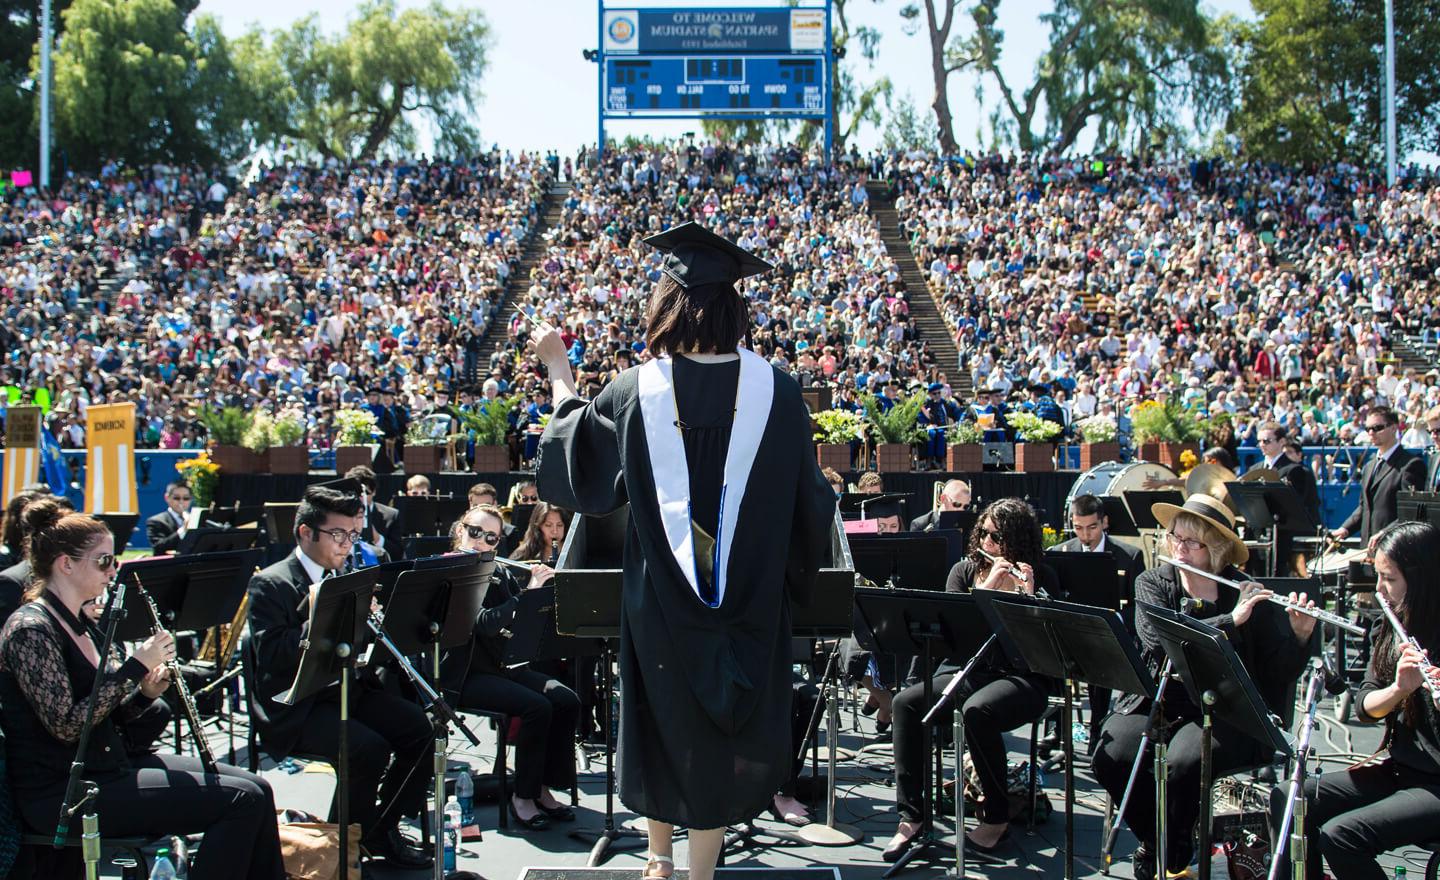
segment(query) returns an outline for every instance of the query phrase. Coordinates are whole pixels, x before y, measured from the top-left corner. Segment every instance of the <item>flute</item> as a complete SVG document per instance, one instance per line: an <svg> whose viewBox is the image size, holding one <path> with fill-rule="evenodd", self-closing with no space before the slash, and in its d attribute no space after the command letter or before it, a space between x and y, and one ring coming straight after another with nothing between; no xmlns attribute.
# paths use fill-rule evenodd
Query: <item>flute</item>
<svg viewBox="0 0 1440 880"><path fill-rule="evenodd" d="M1029 578L1026 573L1012 566L1010 575L1022 583L1029 583ZM977 552L993 563L1002 561L1002 558L988 553L982 549L976 548Z"/></svg>
<svg viewBox="0 0 1440 880"><path fill-rule="evenodd" d="M495 562L505 565L530 573L533 569L533 565L503 557L496 556L494 559Z"/></svg>
<svg viewBox="0 0 1440 880"><path fill-rule="evenodd" d="M1425 657L1424 651L1417 639L1407 633L1395 612L1380 590L1376 590L1374 595L1390 625L1397 641L1411 645ZM1423 663L1421 671L1424 684L1436 706L1440 708L1440 685L1432 676L1437 675L1437 668L1426 659Z"/></svg>
<svg viewBox="0 0 1440 880"><path fill-rule="evenodd" d="M1354 635L1361 636L1365 635L1365 628L1339 615L1317 608L1310 608L1291 601L1286 597L1273 593L1266 598L1271 602L1314 618L1322 623L1329 624ZM1239 590L1243 590L1243 583L1228 579L1164 555L1157 554L1155 558L1158 562L1167 563L1175 567L1212 580Z"/></svg>

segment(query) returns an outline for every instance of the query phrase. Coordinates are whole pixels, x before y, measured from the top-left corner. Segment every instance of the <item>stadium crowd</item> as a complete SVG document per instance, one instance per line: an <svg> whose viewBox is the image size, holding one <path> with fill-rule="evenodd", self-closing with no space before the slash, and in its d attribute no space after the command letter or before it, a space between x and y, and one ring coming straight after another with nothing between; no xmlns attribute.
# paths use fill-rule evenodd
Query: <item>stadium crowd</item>
<svg viewBox="0 0 1440 880"><path fill-rule="evenodd" d="M1440 372L1404 368L1391 357L1392 341L1402 332L1440 336L1440 185L1415 175L1388 193L1372 172L1343 165L1302 171L1269 166L1103 159L941 158L918 152L851 154L832 164L794 146L740 147L682 142L567 157L492 152L466 162L391 162L259 169L240 181L200 168L103 169L96 178L71 177L49 198L11 192L0 206L0 378L13 403L29 397L46 404L61 445L83 445L84 407L96 402L136 401L140 446L194 449L206 441L198 412L217 405L303 409L314 449L332 444L335 412L350 405L420 415L518 392L517 432L550 411L542 371L519 343L527 333L521 315L493 330L505 336L487 364L485 338L538 219L544 191L562 176L572 185L533 271L510 285L524 307L562 327L582 388L593 391L641 356L645 297L659 277L659 254L643 238L686 219L704 223L778 267L743 284L754 308L753 347L808 385L830 385L837 405L852 408L862 393L938 387L942 399L958 399L959 377L1002 396L1053 396L1066 423L1105 412L1121 418L1132 403L1167 392L1234 420L1236 445L1250 445L1257 424L1272 418L1295 429L1304 444L1365 442L1359 421L1367 404L1388 403L1400 411L1413 442L1429 408L1440 404ZM907 286L869 208L866 182L887 180L914 253L955 335L961 362L913 330Z"/></svg>

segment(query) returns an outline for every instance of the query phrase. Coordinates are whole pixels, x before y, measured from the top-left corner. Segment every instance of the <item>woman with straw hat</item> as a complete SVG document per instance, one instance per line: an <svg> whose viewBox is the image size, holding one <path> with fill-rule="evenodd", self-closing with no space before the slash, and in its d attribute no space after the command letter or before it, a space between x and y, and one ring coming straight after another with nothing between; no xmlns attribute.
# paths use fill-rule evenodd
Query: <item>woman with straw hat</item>
<svg viewBox="0 0 1440 880"><path fill-rule="evenodd" d="M1274 713L1281 714L1292 699L1291 689L1304 667L1316 618L1267 602L1272 592L1250 581L1240 568L1249 557L1248 549L1236 533L1234 515L1221 500L1196 492L1181 506L1165 503L1152 505L1152 513L1165 529L1164 544L1169 558L1217 576L1209 578L1164 562L1143 573L1135 583L1135 600L1185 613L1225 632L1265 701ZM1168 746L1167 869L1172 875L1186 870L1193 854L1192 834L1199 814L1201 711L1182 687L1168 687L1162 707ZM1114 714L1104 725L1092 765L1096 777L1117 802L1122 798L1132 767L1139 756L1151 706L1150 698L1133 695L1118 701ZM1155 802L1153 770L1150 761L1143 761L1124 817L1141 843L1132 858L1136 880L1155 878ZM1213 726L1213 778L1261 764L1270 757L1267 748L1238 729L1217 719ZM1136 615L1135 624L1143 658L1157 679L1166 656L1149 618L1143 612ZM1315 607L1302 593L1289 598L1300 606ZM1221 583L1219 579L1236 582L1240 589Z"/></svg>

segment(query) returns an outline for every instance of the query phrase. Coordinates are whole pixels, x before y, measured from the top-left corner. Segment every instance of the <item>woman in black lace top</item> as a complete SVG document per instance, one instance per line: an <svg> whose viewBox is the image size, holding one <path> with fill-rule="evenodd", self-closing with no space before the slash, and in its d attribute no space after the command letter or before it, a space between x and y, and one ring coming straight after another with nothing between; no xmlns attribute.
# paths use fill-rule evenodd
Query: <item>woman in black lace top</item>
<svg viewBox="0 0 1440 880"><path fill-rule="evenodd" d="M8 750L27 759L9 763L10 783L24 821L33 830L47 834L54 829L96 673L102 636L90 612L110 581L116 562L109 528L91 516L69 512L49 498L29 505L25 510L35 582L0 634L0 714ZM172 637L161 632L140 644L128 659L117 647L107 659L107 675L97 703L94 727L85 758L85 778L99 784L97 808L102 836L204 833L191 875L198 880L220 878L284 880L273 798L265 780L222 764L217 774L205 774L197 757L130 753L125 741L125 721L142 713L169 685L165 663L176 655Z"/></svg>

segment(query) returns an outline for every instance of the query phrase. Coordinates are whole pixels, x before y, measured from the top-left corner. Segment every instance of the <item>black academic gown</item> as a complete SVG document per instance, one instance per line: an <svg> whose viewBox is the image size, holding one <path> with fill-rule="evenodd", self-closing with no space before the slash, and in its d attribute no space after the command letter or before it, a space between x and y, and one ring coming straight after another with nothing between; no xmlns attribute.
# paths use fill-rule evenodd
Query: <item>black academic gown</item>
<svg viewBox="0 0 1440 880"><path fill-rule="evenodd" d="M622 693L619 750L620 797L624 805L641 816L698 829L716 828L750 819L766 807L789 775L792 762L789 591L798 597L810 589L823 558L836 500L814 458L807 412L795 381L772 368L774 394L760 444L741 499L723 601L713 609L699 599L671 552L660 514L640 398L639 367L624 371L591 402L571 398L558 407L541 440L537 482L543 500L587 514L604 514L630 502L630 522L624 552L624 587L619 661ZM675 396L681 421L705 423L704 382L694 382L696 371L725 370L728 365L682 363L676 367ZM725 417L735 396L733 380L728 391L710 395ZM710 493L692 483L692 507Z"/></svg>

